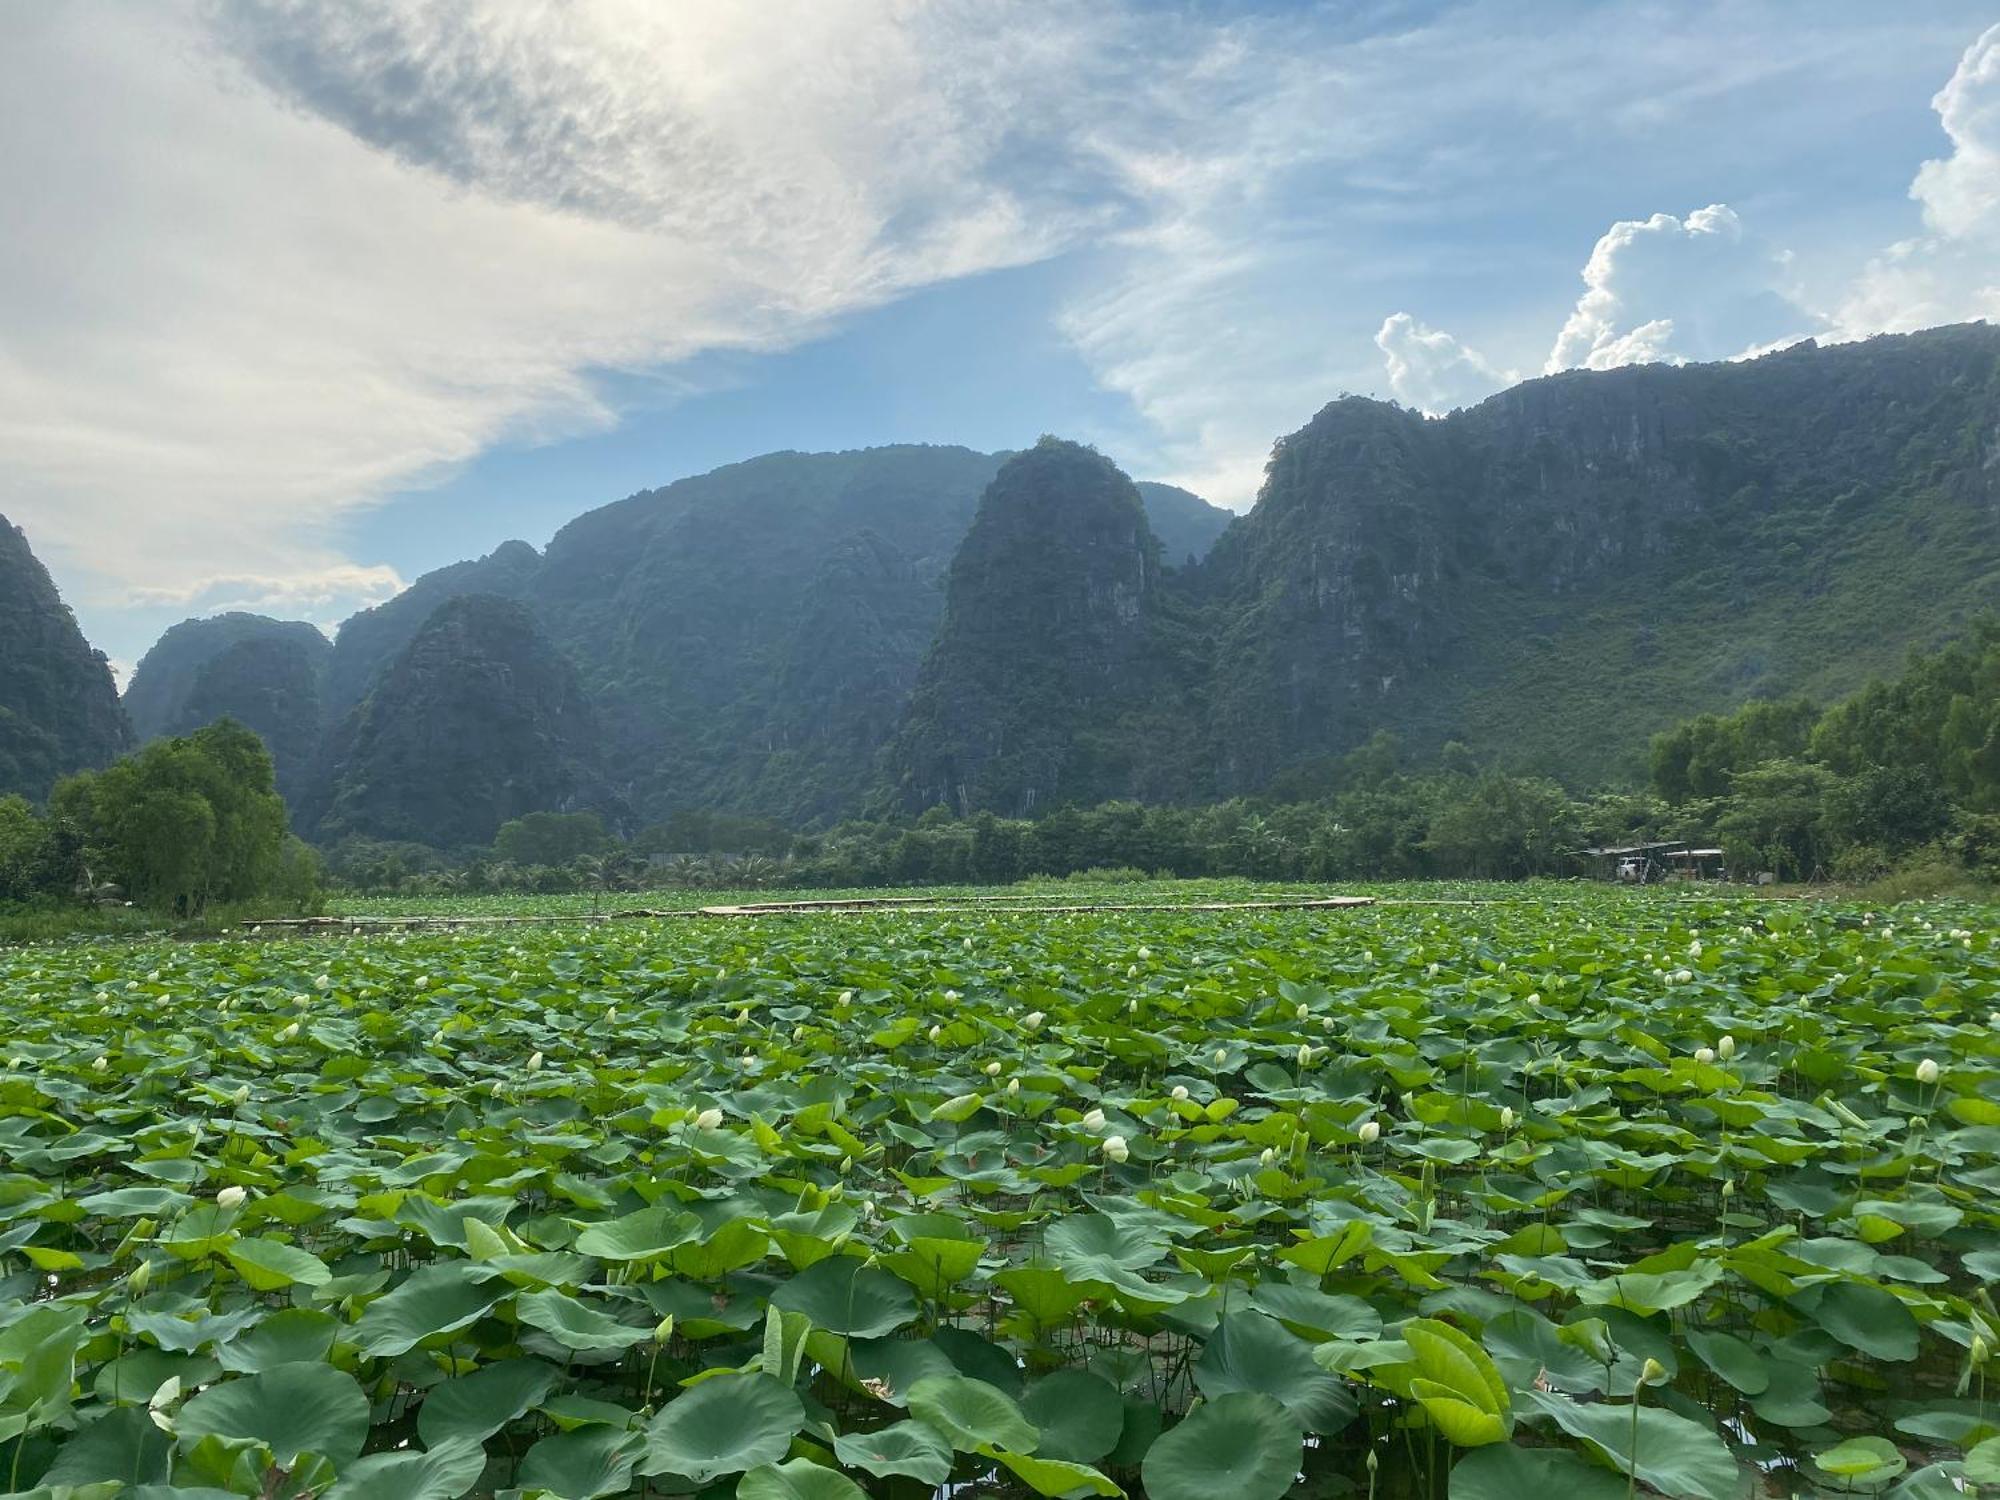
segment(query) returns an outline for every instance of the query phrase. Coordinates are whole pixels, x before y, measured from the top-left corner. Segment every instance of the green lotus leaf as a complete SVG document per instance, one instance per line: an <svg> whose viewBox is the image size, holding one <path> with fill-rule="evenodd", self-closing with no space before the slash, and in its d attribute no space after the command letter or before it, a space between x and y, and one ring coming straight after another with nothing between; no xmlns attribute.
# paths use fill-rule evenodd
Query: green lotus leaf
<svg viewBox="0 0 2000 1500"><path fill-rule="evenodd" d="M1583 1404L1561 1396L1530 1391L1522 1394L1526 1410L1552 1418L1564 1431L1586 1443L1623 1474L1636 1474L1638 1480L1665 1494L1692 1500L1741 1500L1745 1479L1730 1451L1713 1429L1657 1407L1640 1406L1635 1414L1631 1405L1607 1403Z"/></svg>
<svg viewBox="0 0 2000 1500"><path fill-rule="evenodd" d="M849 1255L836 1255L820 1260L781 1285L770 1296L771 1305L806 1316L815 1327L848 1337L869 1338L884 1336L916 1319L917 1302L911 1287L900 1278Z"/></svg>
<svg viewBox="0 0 2000 1500"><path fill-rule="evenodd" d="M904 1420L872 1432L839 1434L834 1441L834 1452L842 1464L862 1470L878 1478L909 1477L931 1487L943 1484L952 1470L953 1449L933 1428L919 1421Z"/></svg>
<svg viewBox="0 0 2000 1500"><path fill-rule="evenodd" d="M675 1475L700 1487L725 1474L737 1473L782 1459L806 1417L803 1406L794 1391L763 1375L727 1374L703 1381L670 1401L645 1429L646 1451L639 1473Z"/></svg>
<svg viewBox="0 0 2000 1500"><path fill-rule="evenodd" d="M1118 1390L1105 1380L1081 1370L1058 1370L1029 1384L1020 1402L1023 1415L1039 1430L1040 1438L1034 1451L1036 1457L1077 1464L1095 1463L1116 1447L1124 1427L1124 1402Z"/></svg>
<svg viewBox="0 0 2000 1500"><path fill-rule="evenodd" d="M347 1465L326 1500L455 1500L472 1489L485 1469L486 1456L479 1443L468 1438L454 1438L423 1451L410 1450L367 1455Z"/></svg>
<svg viewBox="0 0 2000 1500"><path fill-rule="evenodd" d="M736 1500L867 1500L866 1491L838 1471L804 1459L794 1459L781 1464L766 1464L746 1472L737 1483Z"/></svg>
<svg viewBox="0 0 2000 1500"><path fill-rule="evenodd" d="M1009 1396L982 1380L961 1375L926 1377L909 1391L908 1408L912 1417L931 1426L959 1451L974 1452L990 1448L1031 1454L1038 1446L1039 1432Z"/></svg>
<svg viewBox="0 0 2000 1500"><path fill-rule="evenodd" d="M1302 1455L1303 1433L1291 1413L1273 1397L1262 1393L1236 1392L1203 1403L1151 1445L1140 1468L1147 1500L1278 1500L1291 1489Z"/></svg>
<svg viewBox="0 0 2000 1500"><path fill-rule="evenodd" d="M324 1363L282 1364L255 1375L223 1381L192 1397L177 1413L176 1430L184 1446L210 1435L223 1439L252 1441L269 1450L275 1463L290 1468L302 1454L316 1455L341 1465L361 1454L370 1426L370 1404L354 1378Z"/></svg>
<svg viewBox="0 0 2000 1500"><path fill-rule="evenodd" d="M1204 1395L1213 1398L1236 1392L1261 1392L1280 1401L1304 1430L1330 1434L1345 1426L1358 1412L1358 1402L1342 1381L1316 1364L1311 1346L1288 1331L1276 1319L1256 1311L1244 1311L1221 1318L1194 1367L1194 1382Z"/></svg>

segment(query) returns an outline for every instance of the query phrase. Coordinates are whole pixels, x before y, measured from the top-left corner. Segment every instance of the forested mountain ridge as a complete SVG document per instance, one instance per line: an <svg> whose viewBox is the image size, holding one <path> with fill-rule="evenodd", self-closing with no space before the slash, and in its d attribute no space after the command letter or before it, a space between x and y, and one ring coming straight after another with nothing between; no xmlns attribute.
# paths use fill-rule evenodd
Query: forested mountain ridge
<svg viewBox="0 0 2000 1500"><path fill-rule="evenodd" d="M490 842L502 823L530 812L592 810L625 822L625 809L602 775L598 724L572 664L549 642L526 605L497 595L475 594L449 599L433 613L364 699L333 732L308 828L323 840L355 835L456 847Z"/></svg>
<svg viewBox="0 0 2000 1500"><path fill-rule="evenodd" d="M771 815L794 825L933 800L1003 811L1106 796L1190 801L1266 789L1307 796L1343 752L1388 729L1420 757L1456 739L1484 763L1590 784L1642 780L1649 735L1688 716L1768 696L1838 697L2000 604L2000 329L1973 324L1715 365L1572 372L1528 382L1441 420L1362 398L1341 398L1275 446L1256 508L1234 521L1169 486L1134 485L1099 455L1060 442L1013 457L925 447L766 455L583 514L539 553L522 543L433 575L343 627L327 669L329 722L366 703L441 606L472 593L515 599L575 675L596 727L605 793L643 824L683 807ZM1076 553L1079 537L1115 514L1125 539L1094 562ZM352 741L329 736L318 807L331 806ZM1074 609L1077 588L1138 603L1130 617Z"/></svg>
<svg viewBox="0 0 2000 1500"><path fill-rule="evenodd" d="M1336 402L1276 447L1257 508L1218 542L1202 573L1217 614L1217 765L1221 791L1254 790L1284 770L1391 729L1420 750L1457 738L1502 764L1583 782L1641 774L1647 736L1683 716L1765 695L1834 696L1894 667L1907 647L1948 638L2000 596L2000 328L1970 325L1823 348L1807 343L1748 362L1568 373L1528 382L1438 421L1358 398Z"/></svg>
<svg viewBox="0 0 2000 1500"><path fill-rule="evenodd" d="M122 700L139 740L185 735L222 718L232 718L258 734L271 752L279 791L294 805L307 793L325 729L324 680L334 648L323 633L309 623L280 621L249 613L228 613L203 619L185 621L169 629L139 663Z"/></svg>
<svg viewBox="0 0 2000 1500"><path fill-rule="evenodd" d="M13 792L41 799L61 774L102 766L133 745L132 730L119 703L114 677L103 654L92 649L22 531L0 515L0 797Z"/></svg>
<svg viewBox="0 0 2000 1500"><path fill-rule="evenodd" d="M897 801L913 811L939 802L961 813L984 809L1019 816L1062 802L1093 803L1113 798L1176 799L1189 795L1194 707L1189 691L1201 672L1166 598L1160 546L1136 486L1104 456L1077 444L1048 438L1006 462L988 489L949 573L946 612L887 767Z"/></svg>

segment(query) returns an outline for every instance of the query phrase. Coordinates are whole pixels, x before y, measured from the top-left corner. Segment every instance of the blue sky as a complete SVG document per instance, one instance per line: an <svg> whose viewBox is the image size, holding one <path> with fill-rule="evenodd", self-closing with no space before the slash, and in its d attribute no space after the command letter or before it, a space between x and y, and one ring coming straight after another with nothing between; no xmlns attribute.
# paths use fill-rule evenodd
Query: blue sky
<svg viewBox="0 0 2000 1500"><path fill-rule="evenodd" d="M648 0L79 1L0 10L0 511L26 528L96 642L128 664L174 619L236 606L329 624L423 571L519 536L536 543L589 506L760 452L920 441L1019 447L1046 430L1095 442L1137 476L1173 480L1238 509L1251 503L1269 443L1344 390L1443 411L1555 367L1737 357L1802 336L1845 339L2000 313L2000 20L1988 5L1527 3L1280 5L1042 0L771 0L749 7L655 5Z"/></svg>

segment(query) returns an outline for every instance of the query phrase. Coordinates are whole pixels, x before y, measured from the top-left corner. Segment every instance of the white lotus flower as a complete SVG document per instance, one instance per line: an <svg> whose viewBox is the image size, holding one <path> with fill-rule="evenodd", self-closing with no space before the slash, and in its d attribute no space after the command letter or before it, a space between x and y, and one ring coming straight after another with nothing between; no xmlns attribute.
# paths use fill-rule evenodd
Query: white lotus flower
<svg viewBox="0 0 2000 1500"><path fill-rule="evenodd" d="M529 1056L526 1063L526 1069L530 1074L540 1071L544 1062L544 1054L540 1051L536 1051Z"/></svg>
<svg viewBox="0 0 2000 1500"><path fill-rule="evenodd" d="M1006 1092L1010 1097L1019 1095L1021 1089L1020 1080L1017 1078L1013 1078L1008 1081Z"/></svg>
<svg viewBox="0 0 2000 1500"><path fill-rule="evenodd" d="M1295 1018L1300 1021L1308 1020L1310 1014L1310 1007L1304 1003L1298 1003L1295 1008Z"/></svg>
<svg viewBox="0 0 2000 1500"><path fill-rule="evenodd" d="M1139 975L1140 971L1137 964L1133 964L1128 967L1126 975L1127 979L1135 978Z"/></svg>
<svg viewBox="0 0 2000 1500"><path fill-rule="evenodd" d="M1516 1122L1515 1112L1511 1106L1502 1106L1500 1113L1500 1127L1503 1132L1511 1131Z"/></svg>
<svg viewBox="0 0 2000 1500"><path fill-rule="evenodd" d="M236 1107L240 1107L247 1103L251 1092L250 1087L247 1083L238 1087L232 1094L232 1102Z"/></svg>
<svg viewBox="0 0 2000 1500"><path fill-rule="evenodd" d="M1928 1085L1936 1083L1940 1077L1941 1071L1939 1064L1934 1059L1927 1057L1919 1062L1915 1071L1916 1080L1921 1084Z"/></svg>
<svg viewBox="0 0 2000 1500"><path fill-rule="evenodd" d="M696 1116L694 1122L697 1128L705 1130L713 1130L721 1127L724 1117L720 1108L710 1107L700 1111Z"/></svg>
<svg viewBox="0 0 2000 1500"><path fill-rule="evenodd" d="M100 1053L93 1061L91 1065L93 1071L100 1072L108 1071L108 1058Z"/></svg>
<svg viewBox="0 0 2000 1500"><path fill-rule="evenodd" d="M240 1185L231 1185L220 1190L216 1196L217 1207L226 1210L233 1210L241 1207L247 1201L247 1190Z"/></svg>
<svg viewBox="0 0 2000 1500"><path fill-rule="evenodd" d="M1101 1149L1107 1160L1113 1164L1122 1164L1128 1160L1130 1153L1126 1137L1114 1134L1105 1138L1101 1145Z"/></svg>
<svg viewBox="0 0 2000 1500"><path fill-rule="evenodd" d="M1082 1116L1080 1122L1084 1129L1090 1133L1095 1134L1103 1130L1106 1124L1106 1117L1101 1108L1093 1107Z"/></svg>
<svg viewBox="0 0 2000 1500"><path fill-rule="evenodd" d="M1276 1151L1270 1147L1266 1147L1260 1153L1259 1159L1261 1166L1270 1167L1276 1160Z"/></svg>
<svg viewBox="0 0 2000 1500"><path fill-rule="evenodd" d="M278 1033L277 1038L278 1042L288 1042L296 1038L299 1032L299 1023L295 1021L290 1023Z"/></svg>
<svg viewBox="0 0 2000 1500"><path fill-rule="evenodd" d="M1228 1056L1227 1049L1222 1047L1217 1047L1213 1053L1213 1060L1215 1064L1219 1065L1225 1062Z"/></svg>
<svg viewBox="0 0 2000 1500"><path fill-rule="evenodd" d="M1379 1139L1381 1132L1380 1124L1376 1121L1371 1119L1362 1123L1358 1128L1357 1133L1359 1143L1365 1146L1373 1143Z"/></svg>
<svg viewBox="0 0 2000 1500"><path fill-rule="evenodd" d="M1043 1024L1046 1018L1044 1012L1038 1010L1028 1013L1022 1020L1023 1027L1031 1032L1039 1029Z"/></svg>
<svg viewBox="0 0 2000 1500"><path fill-rule="evenodd" d="M1189 1100L1190 1092L1186 1085L1175 1085L1171 1091L1171 1098L1177 1102Z"/></svg>
<svg viewBox="0 0 2000 1500"><path fill-rule="evenodd" d="M1716 1052L1711 1048L1704 1046L1697 1049L1694 1054L1694 1061L1704 1066L1712 1065L1716 1060Z"/></svg>
<svg viewBox="0 0 2000 1500"><path fill-rule="evenodd" d="M323 992L331 988L332 981L329 974L323 973L314 980L315 988Z"/></svg>
<svg viewBox="0 0 2000 1500"><path fill-rule="evenodd" d="M1685 968L1681 968L1674 971L1671 977L1673 983L1680 985L1688 984L1693 978L1691 971Z"/></svg>
<svg viewBox="0 0 2000 1500"><path fill-rule="evenodd" d="M844 990L839 996L836 1003L840 1007L844 1008L851 1005L854 997L853 990Z"/></svg>
<svg viewBox="0 0 2000 1500"><path fill-rule="evenodd" d="M1737 1053L1737 1044L1732 1034L1725 1034L1718 1041L1716 1047L1717 1055L1724 1061L1731 1060Z"/></svg>
<svg viewBox="0 0 2000 1500"><path fill-rule="evenodd" d="M1295 1055L1296 1059L1296 1065L1300 1068L1304 1068L1310 1065L1312 1057L1312 1049L1309 1044L1301 1043L1298 1047Z"/></svg>
<svg viewBox="0 0 2000 1500"><path fill-rule="evenodd" d="M428 975L419 975L415 981L415 987L419 990L423 990L428 988L430 981Z"/></svg>
<svg viewBox="0 0 2000 1500"><path fill-rule="evenodd" d="M942 1036L942 1029L941 1024L934 1024L927 1033L929 1042L936 1043L940 1041Z"/></svg>
<svg viewBox="0 0 2000 1500"><path fill-rule="evenodd" d="M987 1077L997 1077L1002 1070L1002 1065L997 1059L985 1065L984 1071Z"/></svg>
<svg viewBox="0 0 2000 1500"><path fill-rule="evenodd" d="M1136 997L1128 1000L1127 1011L1129 1015L1137 1015L1139 1011L1139 1002Z"/></svg>
<svg viewBox="0 0 2000 1500"><path fill-rule="evenodd" d="M604 1014L604 1020L608 1023L614 1023L618 1017L618 1007L614 1005L608 1006Z"/></svg>

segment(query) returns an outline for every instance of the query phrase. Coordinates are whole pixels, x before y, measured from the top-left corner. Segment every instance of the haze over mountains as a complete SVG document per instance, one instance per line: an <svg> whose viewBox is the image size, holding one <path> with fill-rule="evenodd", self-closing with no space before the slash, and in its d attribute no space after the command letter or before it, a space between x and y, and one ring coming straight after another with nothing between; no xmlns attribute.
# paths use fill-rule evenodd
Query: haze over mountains
<svg viewBox="0 0 2000 1500"><path fill-rule="evenodd" d="M1361 398L1340 398L1276 446L1256 508L1237 520L1170 486L1136 485L1099 453L1052 439L1011 457L942 446L763 456L587 512L538 552L522 542L426 576L393 601L349 619L331 647L310 627L237 615L176 626L139 665L123 704L140 736L182 732L229 713L266 736L301 830L327 841L355 833L447 845L484 842L504 819L540 808L593 807L629 827L686 807L765 813L798 824L878 810L1028 811L1118 797L1183 801L1262 791L1309 795L1328 759L1386 729L1421 754L1456 739L1489 762L1582 784L1637 775L1650 734L1683 717L1760 696L1843 693L2000 603L2000 329L1978 323L1717 365L1632 367L1535 379L1444 419ZM0 537L0 788L40 795L60 772L101 762L130 743L105 670L11 527Z"/></svg>

